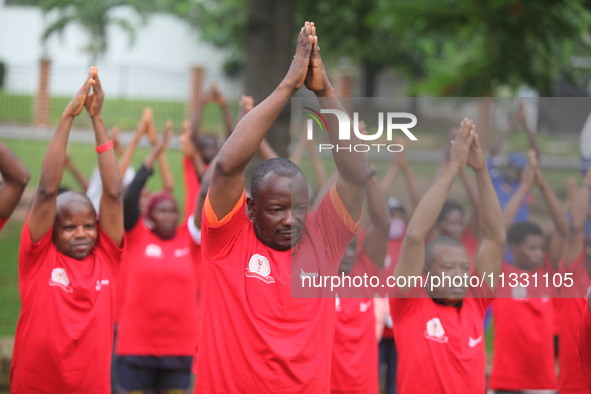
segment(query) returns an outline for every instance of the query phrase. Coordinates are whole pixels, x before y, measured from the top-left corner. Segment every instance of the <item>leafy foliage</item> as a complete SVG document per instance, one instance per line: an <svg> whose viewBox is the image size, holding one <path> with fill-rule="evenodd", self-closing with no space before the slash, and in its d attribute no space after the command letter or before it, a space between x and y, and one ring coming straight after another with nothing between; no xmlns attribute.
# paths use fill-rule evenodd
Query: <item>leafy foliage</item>
<svg viewBox="0 0 591 394"><path fill-rule="evenodd" d="M145 14L149 10L148 3L144 3L140 0L44 0L41 4L41 8L46 15L54 16L44 30L42 36L43 44L52 36L56 34L62 34L66 27L74 24L79 26L88 33L88 41L84 50L91 55L91 63L95 64L98 58L106 52L108 45L108 28L112 25L118 26L127 33L132 44L135 38L135 30L134 25L127 17L117 15L113 10L124 7L130 8L145 21Z"/></svg>

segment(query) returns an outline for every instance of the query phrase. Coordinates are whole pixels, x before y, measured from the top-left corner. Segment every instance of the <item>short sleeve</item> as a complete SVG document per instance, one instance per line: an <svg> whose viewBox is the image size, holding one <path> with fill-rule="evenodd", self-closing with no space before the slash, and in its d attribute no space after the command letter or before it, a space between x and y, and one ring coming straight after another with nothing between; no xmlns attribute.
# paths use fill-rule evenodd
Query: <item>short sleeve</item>
<svg viewBox="0 0 591 394"><path fill-rule="evenodd" d="M33 242L31 238L28 217L27 218L23 226L20 239L19 260L19 274L24 277L29 274L32 269L38 266L39 261L47 250L52 246L52 238L53 226L44 234L38 242Z"/></svg>
<svg viewBox="0 0 591 394"><path fill-rule="evenodd" d="M229 252L233 245L240 242L240 236L246 224L250 222L245 212L246 201L244 191L241 197L233 208L224 218L218 219L211 205L210 198L208 193L205 199L203 208L201 236L202 245L205 249L205 255L210 259L225 251Z"/></svg>
<svg viewBox="0 0 591 394"><path fill-rule="evenodd" d="M98 229L99 232L97 242L95 246L95 251L92 252L97 256L102 255L109 263L112 268L114 273L117 273L122 259L122 255L127 243L127 235L124 235L121 247L118 247L114 242L102 229L99 224Z"/></svg>

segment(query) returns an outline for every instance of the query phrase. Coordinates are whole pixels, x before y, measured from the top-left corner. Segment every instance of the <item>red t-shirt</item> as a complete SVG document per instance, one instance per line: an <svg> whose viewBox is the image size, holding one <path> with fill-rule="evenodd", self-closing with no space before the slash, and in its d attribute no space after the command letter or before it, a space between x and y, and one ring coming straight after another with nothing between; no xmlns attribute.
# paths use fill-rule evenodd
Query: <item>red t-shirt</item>
<svg viewBox="0 0 591 394"><path fill-rule="evenodd" d="M194 212L199 193L200 187L200 182L197 176L193 162L189 157L183 157L182 165L183 167L183 174L185 189L185 191L184 220L188 219Z"/></svg>
<svg viewBox="0 0 591 394"><path fill-rule="evenodd" d="M127 248L124 254L120 279L122 304L118 324L118 335L116 349L117 355L188 356L194 355L197 338L197 293L195 267L193 252L195 244L190 235L186 222L178 228L175 238L164 240L160 238L145 226L144 221L138 221L134 228L127 232Z"/></svg>
<svg viewBox="0 0 591 394"><path fill-rule="evenodd" d="M9 219L4 219L0 218L0 232L4 226L8 220Z"/></svg>
<svg viewBox="0 0 591 394"><path fill-rule="evenodd" d="M378 362L377 341L375 331L375 319L373 299L369 298L364 299L356 298L336 298L336 322L332 356L331 373L331 393L366 394L378 392Z"/></svg>
<svg viewBox="0 0 591 394"><path fill-rule="evenodd" d="M493 304L494 328L494 349L492 370L489 382L489 388L499 390L555 390L557 386L554 364L554 347L553 343L554 329L554 303L552 298L525 298L535 297L538 292L549 292L539 287L520 288L507 286L507 280L508 274L534 273L535 271L527 272L505 263L503 269L505 276L505 286L497 290L498 297ZM515 296L520 294L524 298L500 298L508 296L510 291ZM547 272L543 266L538 272Z"/></svg>
<svg viewBox="0 0 591 394"><path fill-rule="evenodd" d="M560 370L559 379L559 392L562 394L589 393L579 352L579 347L582 321L584 314L588 314L586 297L591 286L591 279L584 265L585 252L567 268L563 268L562 273L571 272L574 278L574 287L562 287L561 292L561 297L569 297L554 300L558 305L561 317L560 322L559 359Z"/></svg>
<svg viewBox="0 0 591 394"><path fill-rule="evenodd" d="M36 243L31 242L28 219L22 229L19 256L19 284L22 307L16 332L11 371L11 393L105 393L110 391L110 366L113 335L115 279L122 252L100 228L96 245L84 260L76 260L58 252L53 242L51 229Z"/></svg>
<svg viewBox="0 0 591 394"><path fill-rule="evenodd" d="M423 287L409 290L415 294L408 294L408 298L390 298L391 314L393 319L395 340L398 353L397 388L400 393L464 393L469 394L485 392L485 380L486 358L484 342L484 318L488 307L492 301L492 292L486 287L469 289L467 296L459 307L443 305L434 301ZM422 298L413 298L419 294Z"/></svg>
<svg viewBox="0 0 591 394"><path fill-rule="evenodd" d="M203 318L198 357L195 391L200 393L219 392L327 393L330 389L330 364L334 331L335 307L334 298L296 298L292 296L292 286L299 284L301 275L336 275L340 261L356 227L348 215L334 186L315 212L308 213L306 227L298 244L290 250L279 251L266 246L257 238L252 224L245 212L244 195L230 213L221 220L217 219L207 197L204 208L202 235L202 247L205 276L202 300Z"/></svg>
<svg viewBox="0 0 591 394"><path fill-rule="evenodd" d="M587 384L587 388L591 391L591 315L588 309L588 305L586 305L585 312L582 317L582 323L580 329L580 338L579 347L581 362L586 380Z"/></svg>

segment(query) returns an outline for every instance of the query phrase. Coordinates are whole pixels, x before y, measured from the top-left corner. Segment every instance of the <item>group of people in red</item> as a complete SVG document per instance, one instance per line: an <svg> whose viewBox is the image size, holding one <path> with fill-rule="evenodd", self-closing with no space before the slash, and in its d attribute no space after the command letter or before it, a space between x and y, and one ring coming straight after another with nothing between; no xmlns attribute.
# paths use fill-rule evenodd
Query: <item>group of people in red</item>
<svg viewBox="0 0 591 394"><path fill-rule="evenodd" d="M153 134L150 113L145 113L132 144L145 134L150 136L154 147L128 182L123 180L130 158L127 150L117 162L117 141L109 136L102 117L104 94L96 68L91 68L85 83L65 109L44 158L39 185L22 230L19 254L19 285L22 307L15 338L10 387L12 393L109 393L112 380L125 393L187 393L193 370L195 393L378 393L379 358L390 359L386 393L484 393L488 387L498 393L585 393L591 389L591 315L586 298L591 282L591 247L586 247L584 230L591 194L591 170L563 208L542 173L533 149L526 163L513 162L504 182L492 178L473 122L465 118L452 133L449 149L434 181L421 198L403 154L379 181L366 153L333 150L336 170L311 199L305 175L293 161L275 156L263 137L295 92L304 86L315 94L321 108L345 111L330 83L320 55L315 25L306 21L299 34L294 59L283 80L266 99L254 107L251 98L243 98L238 123L233 129L227 104L215 88L208 99L222 106L229 136L219 150L215 136L199 134L200 108L182 138L186 195L184 219L173 195L164 154L173 132L169 125L159 141ZM85 110L91 118L95 136L100 190L97 208L83 192L59 192L64 169L74 170L66 152L73 119ZM293 297L305 277L358 276L366 274L409 279L404 285L381 292L339 290L327 295L326 289L307 289L306 297ZM0 228L12 213L30 177L18 159L0 142ZM537 186L552 218L553 230L547 235L533 221L516 221ZM574 286L509 286L507 278L538 273L572 277ZM491 278L480 286L463 285L423 287L411 286L413 277L464 277L468 275ZM397 170L403 170L415 209L409 213L397 198L385 198ZM462 179L473 206L472 220L465 226L463 207L447 199L456 177ZM490 308L494 319L494 355L488 384L484 332ZM158 161L165 179L163 191L150 194L145 187ZM247 193L245 168L258 151L264 159L254 170ZM332 145L338 144L338 124L328 116L327 134ZM560 372L557 380L554 359L558 351Z"/></svg>

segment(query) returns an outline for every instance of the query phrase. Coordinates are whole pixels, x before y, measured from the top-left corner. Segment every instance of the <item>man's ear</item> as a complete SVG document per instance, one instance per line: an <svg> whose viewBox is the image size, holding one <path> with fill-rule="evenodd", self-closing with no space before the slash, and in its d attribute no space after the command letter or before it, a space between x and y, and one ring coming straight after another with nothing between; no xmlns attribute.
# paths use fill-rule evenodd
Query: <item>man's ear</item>
<svg viewBox="0 0 591 394"><path fill-rule="evenodd" d="M255 215L256 210L254 201L251 197L247 197L246 200L246 202L248 210L248 217L252 219Z"/></svg>

